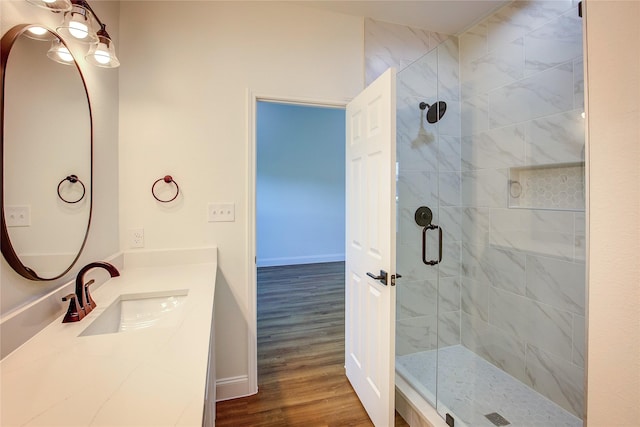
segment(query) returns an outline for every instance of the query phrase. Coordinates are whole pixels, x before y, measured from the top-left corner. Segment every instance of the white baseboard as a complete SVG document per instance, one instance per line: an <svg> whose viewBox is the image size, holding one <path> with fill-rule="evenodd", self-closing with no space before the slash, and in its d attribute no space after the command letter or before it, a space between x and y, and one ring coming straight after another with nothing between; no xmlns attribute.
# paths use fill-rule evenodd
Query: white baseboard
<svg viewBox="0 0 640 427"><path fill-rule="evenodd" d="M257 393L257 390L249 390L249 380L247 375L218 379L216 381L216 401L222 401L249 396Z"/></svg>
<svg viewBox="0 0 640 427"><path fill-rule="evenodd" d="M308 264L345 261L345 253L340 253L338 254L329 254L306 256L289 257L267 258L259 258L257 261L257 267L261 267L282 266L287 265Z"/></svg>

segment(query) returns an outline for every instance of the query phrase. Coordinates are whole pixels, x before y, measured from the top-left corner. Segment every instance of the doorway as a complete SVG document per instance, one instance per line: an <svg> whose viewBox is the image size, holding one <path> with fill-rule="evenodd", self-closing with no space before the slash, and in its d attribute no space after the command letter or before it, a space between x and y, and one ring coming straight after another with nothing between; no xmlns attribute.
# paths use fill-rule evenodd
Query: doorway
<svg viewBox="0 0 640 427"><path fill-rule="evenodd" d="M247 91L248 118L248 138L249 144L246 168L248 172L247 192L248 196L247 209L248 228L247 233L247 263L246 267L247 287L247 294L250 300L249 311L247 315L249 331L248 342L248 355L247 366L249 374L247 378L248 390L252 393L258 393L257 304L257 274L258 262L257 239L257 222L258 212L257 203L258 131L258 106L270 103L281 105L288 105L300 107L312 107L332 109L344 111L347 102L293 97L289 96L278 96L261 94L251 90ZM343 146L345 139L343 134L341 140Z"/></svg>
<svg viewBox="0 0 640 427"><path fill-rule="evenodd" d="M256 267L292 265L344 261L345 205L345 118L343 109L323 106L257 101L256 117Z"/></svg>

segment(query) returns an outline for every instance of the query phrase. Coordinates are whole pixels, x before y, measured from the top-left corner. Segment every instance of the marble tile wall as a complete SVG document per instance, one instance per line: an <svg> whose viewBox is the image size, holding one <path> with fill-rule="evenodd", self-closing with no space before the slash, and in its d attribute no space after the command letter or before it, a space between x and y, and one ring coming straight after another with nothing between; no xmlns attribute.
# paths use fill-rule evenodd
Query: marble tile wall
<svg viewBox="0 0 640 427"><path fill-rule="evenodd" d="M366 18L364 25L365 36L364 40L365 60L365 81L367 85L371 83L389 67L395 67L398 71L404 69L430 51L446 39L446 35L421 29Z"/></svg>
<svg viewBox="0 0 640 427"><path fill-rule="evenodd" d="M572 210L509 208L509 169L533 167L539 173L569 164L581 164L584 160L582 29L576 2L569 0L552 1L516 1L502 8L459 36L461 97L461 287L461 343L579 417L583 415L584 341L585 320L584 203Z"/></svg>

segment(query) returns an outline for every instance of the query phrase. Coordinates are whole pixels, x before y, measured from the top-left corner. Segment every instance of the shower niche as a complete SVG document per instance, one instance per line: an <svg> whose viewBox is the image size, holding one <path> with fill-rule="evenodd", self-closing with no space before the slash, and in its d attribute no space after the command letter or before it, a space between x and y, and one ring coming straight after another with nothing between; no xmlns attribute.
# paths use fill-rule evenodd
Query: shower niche
<svg viewBox="0 0 640 427"><path fill-rule="evenodd" d="M508 208L546 209L553 210L583 211L585 206L585 167L584 162L573 163L520 167L510 168L508 184Z"/></svg>

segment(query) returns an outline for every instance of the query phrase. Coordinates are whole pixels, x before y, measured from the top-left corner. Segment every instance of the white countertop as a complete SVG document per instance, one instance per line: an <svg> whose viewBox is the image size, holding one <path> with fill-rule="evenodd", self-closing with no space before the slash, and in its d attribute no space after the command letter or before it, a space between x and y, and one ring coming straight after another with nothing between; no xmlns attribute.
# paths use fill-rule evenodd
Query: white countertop
<svg viewBox="0 0 640 427"><path fill-rule="evenodd" d="M202 426L212 321L216 271L215 257L206 263L155 267L145 266L128 267L125 254L125 268L120 270L121 276L110 279L91 293L98 306L80 322L62 324L59 318L0 362L0 425L5 426L73 426L77 425L106 426ZM180 320L177 324L134 331L88 336L79 336L120 294L188 289Z"/></svg>

